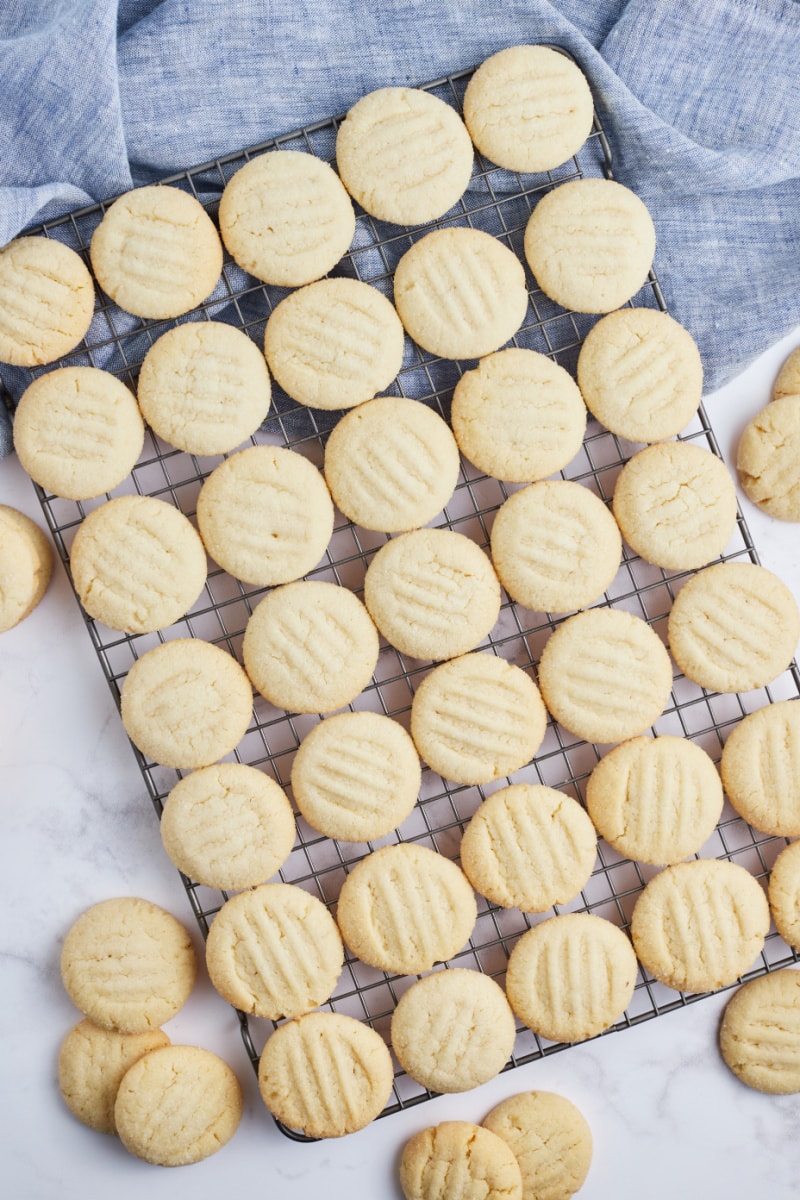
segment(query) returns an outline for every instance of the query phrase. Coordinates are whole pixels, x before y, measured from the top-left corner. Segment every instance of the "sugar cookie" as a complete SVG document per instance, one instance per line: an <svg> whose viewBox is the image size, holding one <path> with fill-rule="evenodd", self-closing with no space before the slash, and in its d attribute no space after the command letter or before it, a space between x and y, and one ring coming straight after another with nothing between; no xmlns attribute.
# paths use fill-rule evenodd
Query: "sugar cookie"
<svg viewBox="0 0 800 1200"><path fill-rule="evenodd" d="M506 1141L519 1162L523 1183L523 1196L535 1200L568 1200L585 1182L591 1163L593 1148L591 1131L584 1117L575 1105L565 1097L548 1091L531 1091L511 1096L494 1107L484 1119L482 1125Z"/></svg>
<svg viewBox="0 0 800 1200"><path fill-rule="evenodd" d="M800 700L773 702L749 714L731 730L723 748L720 766L724 788L734 808L754 828L774 836L800 837Z"/></svg>
<svg viewBox="0 0 800 1200"><path fill-rule="evenodd" d="M769 878L768 899L772 916L778 932L785 942L795 949L800 950L800 841L796 841L783 849L774 862Z"/></svg>
<svg viewBox="0 0 800 1200"><path fill-rule="evenodd" d="M520 1168L507 1143L488 1130L464 1121L449 1121L421 1130L407 1141L402 1152L399 1171L400 1185L406 1200L521 1200L523 1196Z"/></svg>
<svg viewBox="0 0 800 1200"><path fill-rule="evenodd" d="M784 362L775 381L773 389L773 400L777 400L790 395L800 395L800 346L790 353Z"/></svg>
<svg viewBox="0 0 800 1200"><path fill-rule="evenodd" d="M0 309L4 317L0 329L0 361L16 366L29 367L50 363L73 350L87 334L93 317L95 293L91 276L81 257L66 245L53 239L32 236L17 238L0 249Z"/></svg>
<svg viewBox="0 0 800 1200"><path fill-rule="evenodd" d="M731 998L724 1012L719 1035L720 1050L724 1061L744 1084L759 1091L774 1095L800 1093L800 971L789 968L755 978L742 985Z"/></svg>
<svg viewBox="0 0 800 1200"><path fill-rule="evenodd" d="M782 520L796 522L800 521L800 394L784 396L769 403L748 423L739 442L737 453L737 469L741 486L750 500L772 516Z"/></svg>
<svg viewBox="0 0 800 1200"><path fill-rule="evenodd" d="M103 1133L115 1134L114 1105L121 1080L128 1069L145 1054L170 1044L170 1039L162 1030L156 1029L138 1033L123 1033L102 1028L84 1018L67 1035L61 1045L58 1062L59 1089L70 1111L87 1126Z"/></svg>
<svg viewBox="0 0 800 1200"><path fill-rule="evenodd" d="M53 554L50 542L36 523L26 515L7 505L0 505L0 633L11 629L33 612L43 598L52 577Z"/></svg>

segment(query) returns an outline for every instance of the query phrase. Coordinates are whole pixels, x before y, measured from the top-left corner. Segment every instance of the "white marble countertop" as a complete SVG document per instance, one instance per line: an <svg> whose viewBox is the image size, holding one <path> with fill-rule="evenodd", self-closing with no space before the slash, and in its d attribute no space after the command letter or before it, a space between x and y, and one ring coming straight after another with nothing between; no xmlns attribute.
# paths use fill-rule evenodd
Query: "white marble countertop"
<svg viewBox="0 0 800 1200"><path fill-rule="evenodd" d="M201 1164L175 1171L153 1167L129 1156L116 1139L91 1132L67 1112L57 1089L57 1055L61 1040L79 1017L60 986L60 946L70 924L89 905L115 895L140 895L162 905L197 931L180 878L162 851L155 815L64 572L59 564L46 598L30 617L0 639L0 794L4 823L1 846L3 891L2 1084L0 1091L4 1194L20 1200L84 1200L87 1194L196 1200L242 1192L287 1200L342 1199L355 1193L377 1200L400 1200L395 1170L402 1143L413 1131L451 1117L479 1121L495 1103L514 1092L536 1087L561 1092L579 1106L592 1127L595 1147L592 1168L580 1195L588 1200L762 1198L794 1200L800 1187L800 1096L770 1098L738 1083L719 1058L715 1035L728 992L503 1074L478 1090L434 1100L384 1119L345 1139L301 1146L282 1137L262 1104L233 1013L202 975L188 1004L166 1027L173 1041L203 1045L224 1057L238 1073L247 1100L241 1127L226 1148ZM742 426L769 399L772 382L785 356L800 342L800 328L773 348L732 383L705 401L722 453L731 465ZM740 496L762 562L787 582L800 602L800 527L771 520ZM0 498L45 524L34 491L15 458L0 461Z"/></svg>

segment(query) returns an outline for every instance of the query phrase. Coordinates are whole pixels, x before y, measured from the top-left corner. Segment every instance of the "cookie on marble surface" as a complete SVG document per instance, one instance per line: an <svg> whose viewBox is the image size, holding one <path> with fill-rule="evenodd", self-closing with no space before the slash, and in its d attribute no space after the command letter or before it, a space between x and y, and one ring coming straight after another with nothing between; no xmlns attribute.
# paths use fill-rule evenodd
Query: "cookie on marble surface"
<svg viewBox="0 0 800 1200"><path fill-rule="evenodd" d="M119 1086L126 1071L145 1054L170 1044L170 1038L159 1028L138 1033L122 1033L100 1027L84 1018L65 1037L60 1048L58 1063L59 1089L69 1109L82 1123L99 1132L115 1134L114 1106Z"/></svg>
<svg viewBox="0 0 800 1200"><path fill-rule="evenodd" d="M452 107L434 95L421 89L397 86L377 89L363 96L349 111L337 132L336 161L344 185L365 211L379 220L407 226L423 224L441 217L456 204L466 189L472 172L473 158L472 142L460 116Z"/></svg>
<svg viewBox="0 0 800 1200"><path fill-rule="evenodd" d="M483 1120L482 1125L506 1141L519 1163L523 1184L523 1197L529 1200L567 1200L579 1190L585 1181L591 1164L593 1143L590 1127L577 1107L565 1097L555 1093L537 1090L513 1095L496 1105Z"/></svg>
<svg viewBox="0 0 800 1200"><path fill-rule="evenodd" d="M775 381L773 389L773 400L777 400L790 395L795 396L800 395L800 347L792 351L784 362Z"/></svg>
<svg viewBox="0 0 800 1200"><path fill-rule="evenodd" d="M738 445L737 454L737 471L742 488L750 500L770 515L781 520L793 522L800 522L800 394L789 394L774 400L763 408L746 426Z"/></svg>
<svg viewBox="0 0 800 1200"><path fill-rule="evenodd" d="M465 1121L448 1121L419 1131L405 1143L400 1159L399 1180L405 1200L523 1200L521 1172L517 1160L506 1142L489 1130Z"/></svg>
<svg viewBox="0 0 800 1200"><path fill-rule="evenodd" d="M449 426L435 411L419 401L403 397L383 396L366 402L345 415L333 429L326 444L324 466L325 478L338 508L352 521L363 528L389 533L402 532L426 525L441 511L452 495L457 482L460 463L458 447Z"/></svg>
<svg viewBox="0 0 800 1200"><path fill-rule="evenodd" d="M391 1044L399 1063L409 1076L425 1088L438 1093L456 1093L477 1087L499 1074L512 1052L516 1032L514 1018L504 992L494 979L475 970L453 968L434 972L417 981L400 998L391 1020Z"/></svg>
<svg viewBox="0 0 800 1200"><path fill-rule="evenodd" d="M691 993L713 991L731 984L749 968L761 952L770 922L767 899L757 880L739 864L717 859L694 859L665 868L651 879L637 898L631 920L631 935L638 959L654 978L675 990Z"/></svg>
<svg viewBox="0 0 800 1200"><path fill-rule="evenodd" d="M32 236L17 238L0 249L0 308L4 317L0 335L0 361L14 366L29 367L51 363L74 349L87 333L93 317L95 293L92 278L81 257L66 245L53 239Z"/></svg>
<svg viewBox="0 0 800 1200"><path fill-rule="evenodd" d="M454 390L451 414L453 430L460 449L476 467L495 478L515 482L530 482L543 479L566 466L580 450L586 427L586 408L575 382L566 370L547 356L529 349L511 347L483 357L475 369L463 373Z"/></svg>
<svg viewBox="0 0 800 1200"><path fill-rule="evenodd" d="M186 929L174 916L155 904L137 897L117 897L95 904L80 915L67 932L61 953L61 974L63 985L76 1007L97 1026L125 1033L141 1033L158 1028L177 1013L189 997L195 982L197 965L193 943Z"/></svg>
<svg viewBox="0 0 800 1200"><path fill-rule="evenodd" d="M743 1083L754 1089L771 1095L794 1094L800 1092L800 970L785 968L748 981L735 992L724 1012L719 1035L720 1050L724 1061Z"/></svg>
<svg viewBox="0 0 800 1200"><path fill-rule="evenodd" d="M687 581L676 596L669 614L667 630L670 651L683 674L701 687L722 693L742 692L766 686L780 675L791 663L800 635L800 611L792 593L780 578L762 566L749 562L730 562L705 567Z"/></svg>
<svg viewBox="0 0 800 1200"><path fill-rule="evenodd" d="M0 504L0 632L5 632L20 623L36 608L43 598L52 577L53 553L49 540L37 524L25 514L10 506Z"/></svg>
<svg viewBox="0 0 800 1200"><path fill-rule="evenodd" d="M654 258L656 238L652 219L645 205L634 192L616 181L598 178L583 178L562 184L539 199L527 223L524 241L524 254L538 285L548 297L567 309L583 313L607 313L620 307L633 297L646 282Z"/></svg>
<svg viewBox="0 0 800 1200"><path fill-rule="evenodd" d="M283 1024L270 1035L260 1057L258 1074L259 1090L266 1106L275 1118L291 1129L313 1138L341 1137L363 1128L378 1116L390 1098L393 1084L393 1067L390 1053L380 1035L362 1021L339 1013L311 1012Z"/></svg>
<svg viewBox="0 0 800 1200"><path fill-rule="evenodd" d="M778 932L785 942L796 950L800 950L800 841L795 841L782 850L774 862L769 878L768 897L771 914Z"/></svg>
<svg viewBox="0 0 800 1200"><path fill-rule="evenodd" d="M731 730L723 748L720 766L724 788L734 808L753 828L774 836L800 837L800 700L788 700L771 703L749 714Z"/></svg>
<svg viewBox="0 0 800 1200"><path fill-rule="evenodd" d="M236 579L262 588L296 580L319 565L333 532L334 510L330 494L320 471L301 453L271 444L247 447L223 461L205 478L197 499L197 519L199 531L209 555Z"/></svg>
<svg viewBox="0 0 800 1200"><path fill-rule="evenodd" d="M317 280L328 273L349 249L355 230L355 214L347 192L332 167L314 155L303 151L281 149L268 152L251 159L228 180L220 199L219 222L223 242L236 263L251 275L266 283L284 287L298 287Z"/></svg>

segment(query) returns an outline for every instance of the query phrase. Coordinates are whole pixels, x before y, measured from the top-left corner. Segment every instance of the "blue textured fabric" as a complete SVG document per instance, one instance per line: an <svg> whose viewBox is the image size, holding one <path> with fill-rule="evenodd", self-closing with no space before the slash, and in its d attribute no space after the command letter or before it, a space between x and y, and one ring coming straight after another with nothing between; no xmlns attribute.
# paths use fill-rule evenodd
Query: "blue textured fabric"
<svg viewBox="0 0 800 1200"><path fill-rule="evenodd" d="M0 17L0 245L30 224L343 111L367 91L386 84L417 84L472 66L503 46L524 42L556 41L572 52L588 76L614 152L616 178L637 190L652 212L658 236L656 265L671 313L693 332L703 355L708 390L720 385L800 321L800 5L797 0L551 0L382 0L236 0L4 0Z"/></svg>

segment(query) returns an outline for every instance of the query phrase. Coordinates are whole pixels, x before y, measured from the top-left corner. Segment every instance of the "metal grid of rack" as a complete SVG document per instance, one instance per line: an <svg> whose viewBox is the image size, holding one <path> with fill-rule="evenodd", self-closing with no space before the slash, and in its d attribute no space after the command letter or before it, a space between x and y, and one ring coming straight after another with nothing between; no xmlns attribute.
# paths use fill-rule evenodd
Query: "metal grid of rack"
<svg viewBox="0 0 800 1200"><path fill-rule="evenodd" d="M509 780L484 787L454 786L426 768L416 809L396 832L371 844L341 843L319 835L298 817L298 840L279 878L312 891L334 910L345 874L370 850L395 841L412 841L457 859L462 829L485 796ZM601 839L595 871L576 900L542 915L505 910L479 898L479 916L469 943L450 963L483 971L502 982L508 956L517 939L533 924L557 912L587 910L627 929L635 899L654 870L623 858ZM466 224L497 236L521 258L526 221L539 196L559 183L587 175L611 175L611 154L599 122L577 157L547 175L521 177L477 158L471 185L460 204L435 226ZM247 619L264 591L240 583L211 563L205 590L186 618L155 635L121 635L86 617L88 631L114 698L134 660L160 641L192 635L224 646L239 659ZM743 695L713 695L676 674L671 701L653 731L690 737L718 761L727 732L747 713L772 701L800 696L800 674L795 663L769 687ZM143 321L124 313L101 293L86 341L57 364L102 366L134 386L141 359L158 336L178 322ZM201 459L167 446L147 430L144 450L131 475L112 495L138 493L165 499L193 518L200 486L221 458ZM233 758L264 770L288 790L292 758L306 732L321 718L278 711L256 696L252 722ZM338 122L334 118L165 180L194 194L213 216L224 184L248 159L271 148L299 149L332 161ZM268 316L286 291L258 283L227 258L215 293L183 320L222 320L241 327L260 345ZM392 270L405 250L432 226L409 230L377 222L359 210L353 247L333 273L361 279L391 296ZM337 989L325 1007L366 1021L386 1037L397 1000L415 978L388 976L348 955ZM689 573L670 573L645 563L626 548L620 570L601 602L642 616L662 637L675 590ZM551 720L541 750L512 781L548 784L583 801L586 780L604 750L573 737ZM544 352L573 371L581 341L596 319L566 312L532 286L527 317L512 344ZM463 460L458 485L444 512L433 524L459 531L487 548L493 515L514 488L482 475ZM326 436L341 414L299 407L274 386L271 414L251 442L284 444L322 466ZM413 690L434 664L409 660L383 642L373 681L350 707L381 712L408 726ZM521 608L504 597L499 621L482 647L534 672L544 642L559 621ZM407 341L403 366L389 393L417 398L447 418L452 389L467 364L438 359ZM339 517L324 559L308 578L333 581L361 595L366 567L387 536L368 532ZM735 861L763 880L786 840L753 831L726 803L720 823L700 854ZM638 447L625 443L590 419L582 450L563 472L609 502L621 467ZM701 998L676 993L640 971L631 1005L609 1033L639 1023ZM72 539L84 516L108 497L77 504L38 490L45 517L68 570ZM65 241L84 256L106 206L97 204L31 231ZM158 766L134 750L156 813L181 773ZM203 933L226 897L182 877L193 910ZM563 1049L519 1025L514 1052L507 1069ZM772 931L748 978L796 961L798 956ZM392 1097L383 1115L427 1099L430 1094L397 1069ZM272 1024L239 1014L244 1041L255 1067ZM470 70L427 84L428 91L460 109ZM723 558L759 561L741 512ZM681 437L719 453L702 408ZM657 280L652 273L633 305L666 308ZM17 396L39 371L8 371L5 386Z"/></svg>

